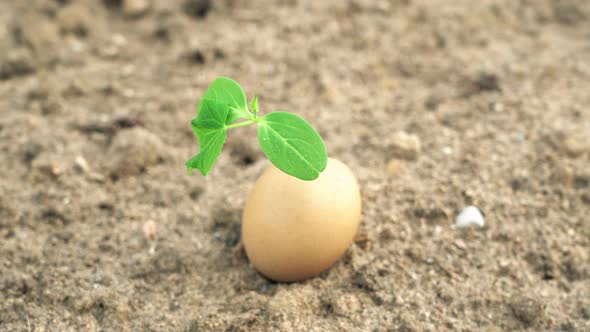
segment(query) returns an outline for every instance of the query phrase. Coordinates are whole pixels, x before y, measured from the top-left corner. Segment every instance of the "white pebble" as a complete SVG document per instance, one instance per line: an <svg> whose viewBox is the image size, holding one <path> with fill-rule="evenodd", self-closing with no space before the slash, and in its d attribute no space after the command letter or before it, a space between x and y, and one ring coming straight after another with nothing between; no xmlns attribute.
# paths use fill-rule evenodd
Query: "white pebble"
<svg viewBox="0 0 590 332"><path fill-rule="evenodd" d="M75 164L78 169L83 172L89 172L90 170L90 168L86 160L83 156L77 156L75 159Z"/></svg>
<svg viewBox="0 0 590 332"><path fill-rule="evenodd" d="M483 216L478 208L474 206L468 206L463 209L457 216L455 221L455 225L457 228L478 227L484 227L485 221Z"/></svg>

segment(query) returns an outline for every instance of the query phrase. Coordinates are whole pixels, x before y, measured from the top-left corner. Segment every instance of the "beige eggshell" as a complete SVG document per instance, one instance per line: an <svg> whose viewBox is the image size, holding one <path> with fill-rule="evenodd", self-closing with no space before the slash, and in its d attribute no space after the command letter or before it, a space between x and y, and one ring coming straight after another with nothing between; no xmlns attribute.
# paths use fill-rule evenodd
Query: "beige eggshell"
<svg viewBox="0 0 590 332"><path fill-rule="evenodd" d="M269 167L257 181L248 198L243 212L242 237L246 252L251 262L258 271L269 278L278 281L297 281L309 278L317 275L331 266L341 257L351 243L359 227L361 212L361 198L358 184L351 170L343 163L335 159L329 158L327 167L315 181L304 181L286 174L273 166Z"/></svg>

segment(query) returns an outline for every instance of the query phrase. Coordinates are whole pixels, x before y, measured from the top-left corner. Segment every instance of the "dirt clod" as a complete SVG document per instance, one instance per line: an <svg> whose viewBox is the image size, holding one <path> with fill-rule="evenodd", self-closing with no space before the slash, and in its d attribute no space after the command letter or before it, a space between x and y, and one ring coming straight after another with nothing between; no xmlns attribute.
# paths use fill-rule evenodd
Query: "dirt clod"
<svg viewBox="0 0 590 332"><path fill-rule="evenodd" d="M544 313L544 309L542 304L533 299L522 296L516 296L510 300L510 307L515 318L519 320L525 327L529 327L533 326L539 322L543 320Z"/></svg>
<svg viewBox="0 0 590 332"><path fill-rule="evenodd" d="M466 96L470 96L481 93L486 92L492 92L496 91L497 92L501 91L500 82L500 78L496 74L486 73L481 73L473 79L470 83L466 92Z"/></svg>
<svg viewBox="0 0 590 332"><path fill-rule="evenodd" d="M91 24L92 19L87 11L86 7L75 4L72 4L65 7L58 12L57 19L61 33L66 35L71 34L81 38L87 37L90 33Z"/></svg>
<svg viewBox="0 0 590 332"><path fill-rule="evenodd" d="M36 70L34 61L29 52L22 50L12 51L8 54L0 55L0 80L5 80L33 73Z"/></svg>
<svg viewBox="0 0 590 332"><path fill-rule="evenodd" d="M115 137L108 151L110 175L118 177L141 174L149 167L155 165L163 159L165 154L164 150L164 146L159 137L142 128L138 127L127 130L120 131Z"/></svg>

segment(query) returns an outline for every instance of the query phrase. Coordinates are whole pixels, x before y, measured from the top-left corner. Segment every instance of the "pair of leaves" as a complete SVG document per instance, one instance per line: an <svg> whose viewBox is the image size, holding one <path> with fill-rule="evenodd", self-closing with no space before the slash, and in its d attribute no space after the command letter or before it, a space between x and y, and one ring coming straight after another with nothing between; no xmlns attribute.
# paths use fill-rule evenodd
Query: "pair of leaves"
<svg viewBox="0 0 590 332"><path fill-rule="evenodd" d="M262 117L258 117L258 101L256 96L250 104L252 112L248 111L245 93L240 86L233 80L226 78L218 78L212 83L199 104L197 117L192 122L192 128L199 141L200 150L198 155L189 160L186 164L190 172L194 169L199 169L203 175L207 175L211 170L224 145L228 129L250 124L258 123L258 139L264 153L275 166L288 174L303 180L315 180L327 165L327 154L325 144L315 129L301 117L287 112L274 112ZM242 118L249 119L243 122L232 124L236 120Z"/></svg>

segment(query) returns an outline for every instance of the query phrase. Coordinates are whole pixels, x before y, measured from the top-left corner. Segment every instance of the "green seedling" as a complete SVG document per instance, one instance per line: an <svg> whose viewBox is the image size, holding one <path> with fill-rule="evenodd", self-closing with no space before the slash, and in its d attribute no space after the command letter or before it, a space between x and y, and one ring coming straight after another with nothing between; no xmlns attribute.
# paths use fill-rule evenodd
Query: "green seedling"
<svg viewBox="0 0 590 332"><path fill-rule="evenodd" d="M277 168L290 175L300 179L310 181L316 179L327 166L327 153L325 145L321 137L315 129L301 117L291 113L279 111L262 116L259 115L258 99L256 95L249 104L249 109L245 93L238 83L228 78L218 77L209 87L199 102L197 109L197 117L191 121L192 128L198 139L199 153L194 157L186 162L189 174L196 168L205 176L209 173L221 152L226 139L228 130L250 125L258 125L258 139L263 152Z"/></svg>

